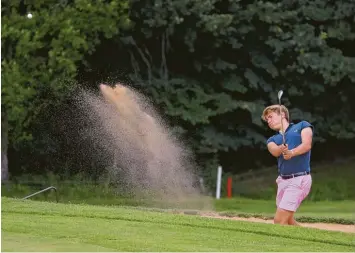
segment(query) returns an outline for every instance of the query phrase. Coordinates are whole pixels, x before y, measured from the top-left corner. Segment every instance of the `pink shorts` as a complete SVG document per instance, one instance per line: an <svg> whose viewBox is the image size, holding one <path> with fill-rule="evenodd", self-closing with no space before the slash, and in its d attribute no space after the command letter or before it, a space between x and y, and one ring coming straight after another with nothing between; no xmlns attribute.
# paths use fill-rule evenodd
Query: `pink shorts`
<svg viewBox="0 0 355 253"><path fill-rule="evenodd" d="M276 203L277 207L283 209L291 211L296 211L301 203L308 195L311 189L312 181L311 175L304 175L306 176L301 176L293 178L287 179L283 179L279 176L276 180L277 186L277 190Z"/></svg>

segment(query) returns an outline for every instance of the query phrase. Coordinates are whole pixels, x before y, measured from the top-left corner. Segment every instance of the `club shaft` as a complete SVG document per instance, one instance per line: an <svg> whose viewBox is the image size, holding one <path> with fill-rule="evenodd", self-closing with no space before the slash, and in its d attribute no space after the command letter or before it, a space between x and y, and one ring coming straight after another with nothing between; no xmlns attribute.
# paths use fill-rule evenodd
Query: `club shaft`
<svg viewBox="0 0 355 253"><path fill-rule="evenodd" d="M281 108L282 110L281 105L281 99L280 97L279 103L280 117L281 128L281 132L283 139L283 144L285 144L285 137L283 125L282 118L282 113Z"/></svg>

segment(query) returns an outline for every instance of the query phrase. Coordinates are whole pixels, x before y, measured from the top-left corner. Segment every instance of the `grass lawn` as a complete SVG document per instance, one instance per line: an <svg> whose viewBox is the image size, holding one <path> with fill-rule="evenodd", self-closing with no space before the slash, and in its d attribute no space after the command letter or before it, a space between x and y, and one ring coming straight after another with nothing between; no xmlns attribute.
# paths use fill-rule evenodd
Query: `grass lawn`
<svg viewBox="0 0 355 253"><path fill-rule="evenodd" d="M253 223L238 221L201 218L203 217L179 215L165 212L149 212L135 208L123 207L96 206L41 202L28 200L24 201L2 197L2 251L158 251L288 251L353 251L355 244L354 235L337 232L324 231L308 228L281 226L270 224Z"/></svg>
<svg viewBox="0 0 355 253"><path fill-rule="evenodd" d="M343 223L350 224L355 224L355 201L347 200L349 201L320 201L316 202L310 201L305 201L300 207L295 216L301 220L310 222L314 221ZM273 217L274 213L276 209L274 200L256 200L244 198L233 198L231 199L225 199L215 200L215 207L218 212L229 214L231 215L236 214L246 214L258 216Z"/></svg>

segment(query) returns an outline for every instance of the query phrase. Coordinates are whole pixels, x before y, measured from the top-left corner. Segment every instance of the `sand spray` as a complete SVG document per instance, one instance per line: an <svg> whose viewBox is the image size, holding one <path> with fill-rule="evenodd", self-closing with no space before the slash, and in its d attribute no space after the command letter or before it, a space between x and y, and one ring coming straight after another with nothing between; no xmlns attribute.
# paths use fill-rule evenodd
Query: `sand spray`
<svg viewBox="0 0 355 253"><path fill-rule="evenodd" d="M82 137L89 141L90 145L101 150L102 154L110 165L107 169L113 180L117 180L118 184L133 197L148 200L162 206L167 207L191 209L210 209L211 205L209 199L202 195L198 177L195 173L196 165L194 161L192 152L174 135L163 119L154 108L152 104L145 96L131 88L120 84L112 86L101 84L99 94L83 91L79 95L80 112L84 115L88 123L81 133Z"/></svg>

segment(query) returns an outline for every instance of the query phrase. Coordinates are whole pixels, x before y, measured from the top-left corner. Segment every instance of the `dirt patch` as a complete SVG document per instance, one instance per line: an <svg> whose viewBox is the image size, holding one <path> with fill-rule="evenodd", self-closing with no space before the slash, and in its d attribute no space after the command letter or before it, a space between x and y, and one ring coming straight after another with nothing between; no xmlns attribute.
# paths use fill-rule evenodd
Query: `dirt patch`
<svg viewBox="0 0 355 253"><path fill-rule="evenodd" d="M300 223L302 227L307 227L325 230L336 231L344 232L349 233L355 233L355 225L333 224L335 223ZM233 220L238 220L242 221L255 222L273 224L273 220L268 219L264 219L252 217L248 218L240 217L234 217L224 216L217 213L213 213L209 212L210 213L200 213L199 215L203 217L210 218L226 219Z"/></svg>

